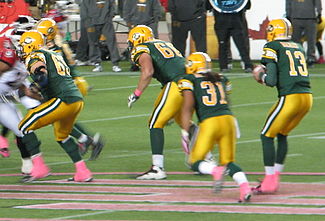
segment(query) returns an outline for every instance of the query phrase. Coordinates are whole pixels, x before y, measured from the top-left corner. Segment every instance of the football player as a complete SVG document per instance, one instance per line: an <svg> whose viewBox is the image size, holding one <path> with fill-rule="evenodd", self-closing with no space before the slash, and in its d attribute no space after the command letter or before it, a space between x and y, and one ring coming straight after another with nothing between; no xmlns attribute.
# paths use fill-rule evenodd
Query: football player
<svg viewBox="0 0 325 221"><path fill-rule="evenodd" d="M36 20L30 16L24 15L19 15L16 21L11 24L3 24L0 29L0 38L3 39L10 38L10 41L18 42L22 33L27 30L31 30L34 26L36 24ZM10 153L8 150L9 146L9 142L7 138L8 135L10 130L4 126L2 125L3 127L1 131L0 142L0 154L4 157L9 157ZM31 101L33 105L34 101L31 99L22 99L26 102L27 102ZM7 39L8 41L9 43L9 39ZM28 103L27 106L29 106Z"/></svg>
<svg viewBox="0 0 325 221"><path fill-rule="evenodd" d="M16 143L21 154L22 161L22 165L21 170L23 174L28 174L31 172L32 166L31 156L22 140L23 134L18 130L18 125L22 118L20 111L16 107L14 102L18 100L28 109L33 108L39 105L41 103L39 101L32 99L26 96L22 93L19 93L18 90L22 90L30 85L30 83L27 79L28 73L24 65L17 56L14 48L12 44L10 39L6 37L0 37L0 123L12 131L13 131L16 136ZM4 157L9 157L10 153L8 147L9 147L9 143L0 149L0 154Z"/></svg>
<svg viewBox="0 0 325 221"><path fill-rule="evenodd" d="M143 180L152 179L164 179L167 177L164 169L164 158L163 154L164 142L164 134L163 129L168 122L174 118L176 122L180 125L180 111L183 98L182 97L179 91L176 83L185 71L185 59L181 54L171 43L160 40L154 39L152 31L148 26L139 25L130 30L128 37L128 43L130 48L132 48L131 55L131 60L136 64L141 67L141 75L136 89L128 98L128 107L131 108L134 103L138 100L153 78L157 79L162 84L162 88L154 104L154 109L149 121L150 138L152 155L152 166L148 171L137 177L137 179Z"/></svg>
<svg viewBox="0 0 325 221"><path fill-rule="evenodd" d="M183 133L188 134L190 128L193 110L195 109L199 122L198 134L191 150L188 163L191 165L191 169L202 174L208 174L212 175L215 182L214 188L216 192L220 192L222 185L222 181L226 171L240 187L240 195L239 202L248 202L251 196L251 190L246 175L242 170L235 162L235 157L237 126L236 121L229 107L227 96L231 88L231 84L226 77L220 74L212 72L211 68L211 59L206 53L196 52L188 56L186 60L186 75L177 82L184 98L181 114ZM204 160L207 153L213 150L215 144L218 144L219 150L219 165L217 166Z"/></svg>
<svg viewBox="0 0 325 221"><path fill-rule="evenodd" d="M58 32L58 28L55 21L50 18L43 18L36 24L36 30L40 32L44 35L46 43L47 48L60 54L63 56L64 60L68 65L70 69L70 73L75 83L83 96L86 96L89 90L89 86L87 82L77 71L74 66L74 61L72 57L72 53L68 44L63 42L61 36ZM92 152L89 160L95 160L99 155L104 145L103 139L99 133L97 133L92 137L86 129L80 124L76 123L73 128L71 135L77 139L78 141L81 154L84 155L92 145Z"/></svg>
<svg viewBox="0 0 325 221"><path fill-rule="evenodd" d="M35 135L34 131L45 126L53 124L55 139L66 152L69 156L74 164L76 169L76 173L72 179L77 182L87 182L92 180L92 174L81 157L77 143L68 135L70 134L76 119L83 107L83 98L79 90L74 83L70 74L70 70L68 66L61 55L52 51L42 49L45 43L43 35L35 30L24 32L19 42L21 57L24 61L30 76L33 80L31 87L26 90L27 94L38 94L43 101L43 103L37 107L28 111L28 112L19 124L19 128L23 135L23 140L32 156L33 167L30 176L25 178L22 182L28 182L43 178L49 175L50 170L45 163L40 148L40 142Z"/></svg>
<svg viewBox="0 0 325 221"><path fill-rule="evenodd" d="M267 42L264 46L261 62L264 66L259 65L253 71L253 76L256 81L264 85L277 88L278 96L278 100L270 110L260 135L263 149L263 154L265 173L265 177L259 186L254 189L259 192L266 193L272 193L277 191L279 187L280 174L284 168L284 163L288 149L288 145L287 136L300 122L306 114L310 111L313 101L309 75L304 50L301 44L291 41L292 27L288 19L276 19L269 22L267 29ZM275 147L274 138L277 138L277 150Z"/></svg>

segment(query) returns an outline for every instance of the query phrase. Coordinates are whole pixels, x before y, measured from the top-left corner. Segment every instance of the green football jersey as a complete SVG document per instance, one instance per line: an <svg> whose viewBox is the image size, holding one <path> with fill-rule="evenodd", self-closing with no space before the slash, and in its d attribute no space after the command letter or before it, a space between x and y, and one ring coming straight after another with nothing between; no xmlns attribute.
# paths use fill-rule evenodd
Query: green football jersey
<svg viewBox="0 0 325 221"><path fill-rule="evenodd" d="M47 50L38 50L31 53L27 58L25 62L29 72L32 65L39 61L45 63L47 69L48 77L48 82L47 86L41 89L41 93L46 100L53 98L59 98L63 101L67 103L72 103L77 101L82 100L82 96L74 82L70 74L70 70L68 66L61 55L55 52ZM33 73L31 74L31 78L35 81Z"/></svg>
<svg viewBox="0 0 325 221"><path fill-rule="evenodd" d="M301 44L296 43L292 41L284 40L278 40L276 41L271 41L264 45L262 58L261 63L265 65L268 63L272 62L277 65L277 82L276 86L278 91L279 96L298 93L311 93L310 80L305 57L305 53L303 48Z"/></svg>
<svg viewBox="0 0 325 221"><path fill-rule="evenodd" d="M59 45L54 44L53 47L50 47L49 50L53 51L60 54L64 59L64 60L69 67L70 69L70 73L73 78L78 77L80 77L80 75L78 71L76 69L74 65L70 65L69 62L69 61L62 47L57 46Z"/></svg>
<svg viewBox="0 0 325 221"><path fill-rule="evenodd" d="M201 122L205 119L216 116L225 115L233 115L229 107L227 99L227 95L231 89L231 85L227 78L223 76L221 81L219 81L213 84L211 81L206 80L206 77L197 77L192 74L187 74L182 76L182 78L178 81L178 85L181 90L191 90L193 93L195 101L195 108L197 116L200 122Z"/></svg>
<svg viewBox="0 0 325 221"><path fill-rule="evenodd" d="M148 53L151 57L153 62L154 70L155 71L153 77L157 79L163 86L168 82L175 81L176 83L180 76L180 74L186 73L185 68L185 58L181 54L171 43L159 40L156 40L140 44L133 48L131 54L131 59L138 65L139 56L143 53Z"/></svg>

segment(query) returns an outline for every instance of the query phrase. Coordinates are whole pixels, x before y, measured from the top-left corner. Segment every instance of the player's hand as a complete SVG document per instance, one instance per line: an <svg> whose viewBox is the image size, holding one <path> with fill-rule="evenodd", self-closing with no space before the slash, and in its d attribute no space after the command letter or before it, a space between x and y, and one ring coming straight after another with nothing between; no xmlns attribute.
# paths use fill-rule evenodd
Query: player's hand
<svg viewBox="0 0 325 221"><path fill-rule="evenodd" d="M130 95L129 94L128 101L128 107L131 108L133 104L134 103L138 100L140 96L138 96L133 93Z"/></svg>
<svg viewBox="0 0 325 221"><path fill-rule="evenodd" d="M265 74L266 70L264 65L258 65L253 69L252 74L254 79L259 83L263 84L263 82L261 78L261 74L265 73L263 74Z"/></svg>
<svg viewBox="0 0 325 221"><path fill-rule="evenodd" d="M183 149L183 151L187 154L191 153L190 152L190 148L189 145L190 143L189 134L186 130L182 129L181 132L181 141Z"/></svg>

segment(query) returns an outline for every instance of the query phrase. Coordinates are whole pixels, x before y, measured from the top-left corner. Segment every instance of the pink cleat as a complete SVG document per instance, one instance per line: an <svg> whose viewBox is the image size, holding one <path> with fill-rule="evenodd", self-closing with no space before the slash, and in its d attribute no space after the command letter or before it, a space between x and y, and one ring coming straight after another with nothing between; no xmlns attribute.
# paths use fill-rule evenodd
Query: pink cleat
<svg viewBox="0 0 325 221"><path fill-rule="evenodd" d="M3 155L1 156L6 158L10 156L10 153L8 147L9 149L9 143L7 139L8 138L6 138L2 136L0 136L0 154Z"/></svg>
<svg viewBox="0 0 325 221"><path fill-rule="evenodd" d="M240 197L238 202L240 203L243 202L248 202L250 199L252 194L251 189L248 182L247 182L240 184Z"/></svg>
<svg viewBox="0 0 325 221"><path fill-rule="evenodd" d="M254 188L252 188L253 191L259 193L273 193L277 191L278 186L276 180L275 174L271 175L266 175L263 180L260 184L260 185Z"/></svg>
<svg viewBox="0 0 325 221"><path fill-rule="evenodd" d="M278 171L276 171L274 177L275 177L274 180L275 187L275 191L278 191L280 184L280 172Z"/></svg>
<svg viewBox="0 0 325 221"><path fill-rule="evenodd" d="M213 169L212 174L214 182L215 180L214 184L213 189L214 187L214 192L219 193L221 191L224 177L225 173L225 166L215 166Z"/></svg>
<svg viewBox="0 0 325 221"><path fill-rule="evenodd" d="M9 152L8 148L0 148L0 155L2 155L2 157L7 158L10 156L10 152Z"/></svg>
<svg viewBox="0 0 325 221"><path fill-rule="evenodd" d="M29 182L40 179L46 177L50 175L50 170L46 165L41 154L36 155L32 156L32 159L33 167L29 176L24 177L22 181L25 182Z"/></svg>
<svg viewBox="0 0 325 221"><path fill-rule="evenodd" d="M87 167L84 161L83 160L75 163L76 172L73 178L70 178L69 181L82 182L89 182L93 180L92 175L90 171Z"/></svg>

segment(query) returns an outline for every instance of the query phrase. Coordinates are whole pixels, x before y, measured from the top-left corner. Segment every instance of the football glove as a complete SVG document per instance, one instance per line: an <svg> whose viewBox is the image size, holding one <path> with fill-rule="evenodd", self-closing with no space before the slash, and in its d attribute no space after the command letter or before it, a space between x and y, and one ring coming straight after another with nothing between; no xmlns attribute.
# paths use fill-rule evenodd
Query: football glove
<svg viewBox="0 0 325 221"><path fill-rule="evenodd" d="M258 83L262 84L264 83L262 77L264 74L265 76L266 69L264 65L258 65L253 69L252 73L253 77Z"/></svg>
<svg viewBox="0 0 325 221"><path fill-rule="evenodd" d="M128 107L131 108L133 104L134 103L138 100L140 96L138 96L133 93L130 95L129 94L128 101Z"/></svg>
<svg viewBox="0 0 325 221"><path fill-rule="evenodd" d="M189 134L186 130L182 129L181 132L181 141L183 149L184 152L188 155L190 152L190 143Z"/></svg>

